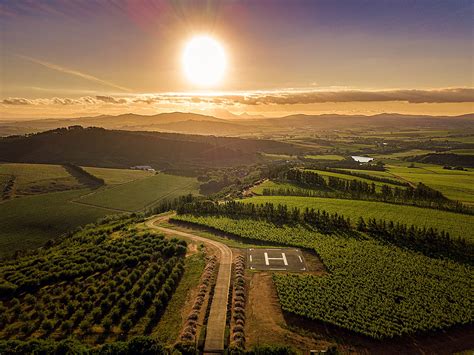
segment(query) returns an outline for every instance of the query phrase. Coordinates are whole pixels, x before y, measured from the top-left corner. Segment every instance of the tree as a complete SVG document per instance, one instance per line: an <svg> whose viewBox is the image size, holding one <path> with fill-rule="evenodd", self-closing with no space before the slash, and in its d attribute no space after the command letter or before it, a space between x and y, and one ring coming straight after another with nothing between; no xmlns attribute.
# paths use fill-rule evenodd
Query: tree
<svg viewBox="0 0 474 355"><path fill-rule="evenodd" d="M361 216L358 221L357 228L358 231L366 231L366 227L367 227L365 222L363 218Z"/></svg>

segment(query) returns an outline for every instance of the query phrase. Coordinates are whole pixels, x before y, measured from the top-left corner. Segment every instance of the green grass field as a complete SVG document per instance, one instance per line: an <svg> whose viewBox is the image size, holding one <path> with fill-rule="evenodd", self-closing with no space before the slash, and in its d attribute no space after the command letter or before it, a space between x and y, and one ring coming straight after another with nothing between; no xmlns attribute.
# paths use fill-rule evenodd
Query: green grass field
<svg viewBox="0 0 474 355"><path fill-rule="evenodd" d="M474 149L455 149L450 151L447 153L452 153L462 155L474 155Z"/></svg>
<svg viewBox="0 0 474 355"><path fill-rule="evenodd" d="M357 180L365 182L369 184L370 184L374 183L376 187L380 188L383 185L387 185L392 187L396 187L397 186L392 184L371 180L366 178L362 178L355 176L348 175L344 174L325 171L308 169L308 170L313 171L324 177L328 182L329 176L336 177L341 179L350 180ZM360 171L361 173L365 173L364 171Z"/></svg>
<svg viewBox="0 0 474 355"><path fill-rule="evenodd" d="M242 200L244 202L262 203L269 202L276 204L284 204L290 207L297 207L303 209L307 207L316 209L325 210L331 213L338 213L350 218L355 224L359 217L390 220L406 224L412 224L420 226L434 227L443 230L448 231L452 236L463 237L470 240L474 240L474 216L460 214L449 212L410 206L388 204L381 202L351 200L311 197L276 196L258 196Z"/></svg>
<svg viewBox="0 0 474 355"><path fill-rule="evenodd" d="M261 154L262 156L268 159L273 160L296 160L297 158L297 156L281 154L262 153Z"/></svg>
<svg viewBox="0 0 474 355"><path fill-rule="evenodd" d="M392 165L387 166L389 172L394 175L400 178L415 184L421 182L441 192L448 198L471 204L474 204L474 169L468 169L468 171L446 170L439 166L423 164L415 164L415 168L410 168L406 166Z"/></svg>
<svg viewBox="0 0 474 355"><path fill-rule="evenodd" d="M115 186L107 187L98 190L77 200L80 203L131 212L140 210L153 205L164 199L172 199L178 196L189 194L189 193L198 194L199 188L199 182L194 178L163 174L159 174L150 177Z"/></svg>
<svg viewBox="0 0 474 355"><path fill-rule="evenodd" d="M152 335L165 344L174 344L177 339L183 323L183 318L187 316L182 314L183 307L190 296L190 291L198 286L200 278L205 267L205 261L203 253L199 253L190 256L185 259L185 268L184 273L172 297L167 306L165 311L158 324L154 330Z"/></svg>
<svg viewBox="0 0 474 355"><path fill-rule="evenodd" d="M104 180L105 184L110 185L122 184L148 177L152 176L155 174L152 172L138 170L124 169L98 168L94 167L83 167L86 171L95 176Z"/></svg>
<svg viewBox="0 0 474 355"><path fill-rule="evenodd" d="M57 191L62 191L81 187L80 183L73 177L60 165L38 164L8 164L0 164L0 175L9 176L14 175L16 178L15 182L16 190L15 195L20 196Z"/></svg>
<svg viewBox="0 0 474 355"><path fill-rule="evenodd" d="M398 180L403 182L404 180L399 177L396 176L387 171L364 170L350 169L342 169L340 170L344 170L357 173L362 173L368 175L375 176L373 177L387 178L395 180Z"/></svg>
<svg viewBox="0 0 474 355"><path fill-rule="evenodd" d="M112 213L107 210L76 204L69 201L89 191L85 189L44 194L19 198L0 203L0 252L0 256L6 256L12 254L15 250L33 248L41 246L50 239L55 238L69 230L81 225L93 222L99 218Z"/></svg>
<svg viewBox="0 0 474 355"><path fill-rule="evenodd" d="M382 159L397 159L426 154L431 153L434 151L428 150L417 149L413 149L411 150L394 153L386 154L368 154L372 157Z"/></svg>
<svg viewBox="0 0 474 355"><path fill-rule="evenodd" d="M340 161L345 159L343 156L339 155L334 155L328 154L330 155L307 155L304 157L308 159L319 160L325 160Z"/></svg>

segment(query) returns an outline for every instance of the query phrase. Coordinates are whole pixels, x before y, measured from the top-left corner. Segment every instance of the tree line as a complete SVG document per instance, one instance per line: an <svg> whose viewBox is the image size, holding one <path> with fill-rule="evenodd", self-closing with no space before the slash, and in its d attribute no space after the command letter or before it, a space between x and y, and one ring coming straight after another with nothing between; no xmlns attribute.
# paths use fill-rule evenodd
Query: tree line
<svg viewBox="0 0 474 355"><path fill-rule="evenodd" d="M325 169L320 169L318 170L322 170L335 173L348 175L357 177L371 180L384 183L401 186L407 187L411 185L407 182L403 182L398 180L382 177L380 177L363 173L358 172L339 169L333 168L323 168Z"/></svg>
<svg viewBox="0 0 474 355"><path fill-rule="evenodd" d="M96 176L91 174L81 167L77 165L71 163L67 163L63 165L66 170L74 177L85 184L92 187L96 187L103 186L105 183L104 179L96 177Z"/></svg>
<svg viewBox="0 0 474 355"><path fill-rule="evenodd" d="M328 191L333 191L352 198L363 199L372 199L387 202L402 204L411 204L416 206L433 208L467 214L474 214L473 209L459 202L448 199L440 192L420 182L416 187L408 186L403 188L396 186L394 187L384 184L380 186L379 192L375 183L369 183L361 180L355 179L350 180L331 176L326 180L324 176L313 171L294 168L287 171L285 175L285 179L303 186L320 189ZM285 195L292 195L293 189L286 191L280 191ZM277 194L273 191L266 190L265 192L269 195ZM309 191L307 196L312 196L315 194ZM305 193L302 191L298 191L298 196Z"/></svg>
<svg viewBox="0 0 474 355"><path fill-rule="evenodd" d="M397 222L381 220L377 220L374 218L370 218L366 221L360 216L357 225L357 230L366 233L376 239L382 240L403 247L419 251L425 255L436 258L448 258L463 263L472 264L474 259L474 245L466 242L465 238L452 238L448 232L438 230L433 228L410 226Z"/></svg>
<svg viewBox="0 0 474 355"><path fill-rule="evenodd" d="M247 203L243 203L235 201L230 201L226 203L219 203L207 200L203 201L196 200L196 201L178 206L177 211L178 214L211 215L220 215L235 218L245 218L260 219L272 222L278 224L287 224L304 223L313 227L323 233L331 233L335 231L351 231L351 223L349 218L345 218L337 213L331 214L325 211L316 210L307 208L303 211L297 208L293 208L289 209L288 206L279 204L276 206L271 203L259 204Z"/></svg>

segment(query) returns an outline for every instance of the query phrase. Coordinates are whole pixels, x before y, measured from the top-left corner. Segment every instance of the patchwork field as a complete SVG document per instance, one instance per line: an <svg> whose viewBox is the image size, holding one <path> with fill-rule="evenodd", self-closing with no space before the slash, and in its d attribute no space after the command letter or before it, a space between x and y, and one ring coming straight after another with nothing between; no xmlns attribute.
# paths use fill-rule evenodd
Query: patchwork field
<svg viewBox="0 0 474 355"><path fill-rule="evenodd" d="M452 236L463 237L469 240L474 240L474 216L466 215L443 211L409 206L388 204L380 202L312 197L278 196L257 196L242 200L244 202L249 202L261 204L268 202L275 204L283 204L289 207L297 207L303 209L307 207L317 209L324 210L331 213L338 213L350 218L355 224L359 217L390 220L410 225L411 224L419 226L433 227L442 230L448 231Z"/></svg>
<svg viewBox="0 0 474 355"><path fill-rule="evenodd" d="M15 196L21 196L58 191L80 188L81 184L73 177L60 165L36 164L0 164L0 176L15 176Z"/></svg>
<svg viewBox="0 0 474 355"><path fill-rule="evenodd" d="M159 174L120 185L103 188L92 193L77 200L80 203L123 211L127 211L131 212L140 210L147 207L150 207L164 199L172 199L178 196L185 195L190 193L199 194L199 182L194 178L163 174Z"/></svg>
<svg viewBox="0 0 474 355"><path fill-rule="evenodd" d="M67 191L44 194L19 198L0 203L0 255L1 256L11 255L14 251L21 249L28 249L38 247L42 245L50 239L53 239L64 233L81 225L93 222L99 218L111 213L111 211L93 207L81 205L70 202L72 200L90 191L86 189Z"/></svg>

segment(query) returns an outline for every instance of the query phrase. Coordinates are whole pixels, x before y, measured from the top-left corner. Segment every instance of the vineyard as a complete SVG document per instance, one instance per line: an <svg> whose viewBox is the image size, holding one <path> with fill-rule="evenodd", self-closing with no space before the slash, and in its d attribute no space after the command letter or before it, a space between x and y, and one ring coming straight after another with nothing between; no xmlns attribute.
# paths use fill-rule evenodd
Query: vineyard
<svg viewBox="0 0 474 355"><path fill-rule="evenodd" d="M168 240L158 234L138 231L131 226L134 218L108 219L101 225L87 227L56 245L52 245L28 257L3 263L0 267L0 294L1 300L0 339L21 339L38 338L59 340L72 336L81 338L98 336L103 340L136 334L151 333L161 316L181 277L184 267L185 242L174 239Z"/></svg>
<svg viewBox="0 0 474 355"><path fill-rule="evenodd" d="M179 215L173 219L208 227L240 237L314 249L324 262L330 274L324 277L308 275L303 276L279 274L273 276L283 310L315 320L321 321L376 338L384 338L430 330L445 329L454 325L471 323L474 319L472 304L474 300L470 286L473 271L471 267L450 261L433 259L420 254L381 243L370 238L364 239L332 234L327 235L299 226L279 226L263 221L222 217L209 217L185 215Z"/></svg>

